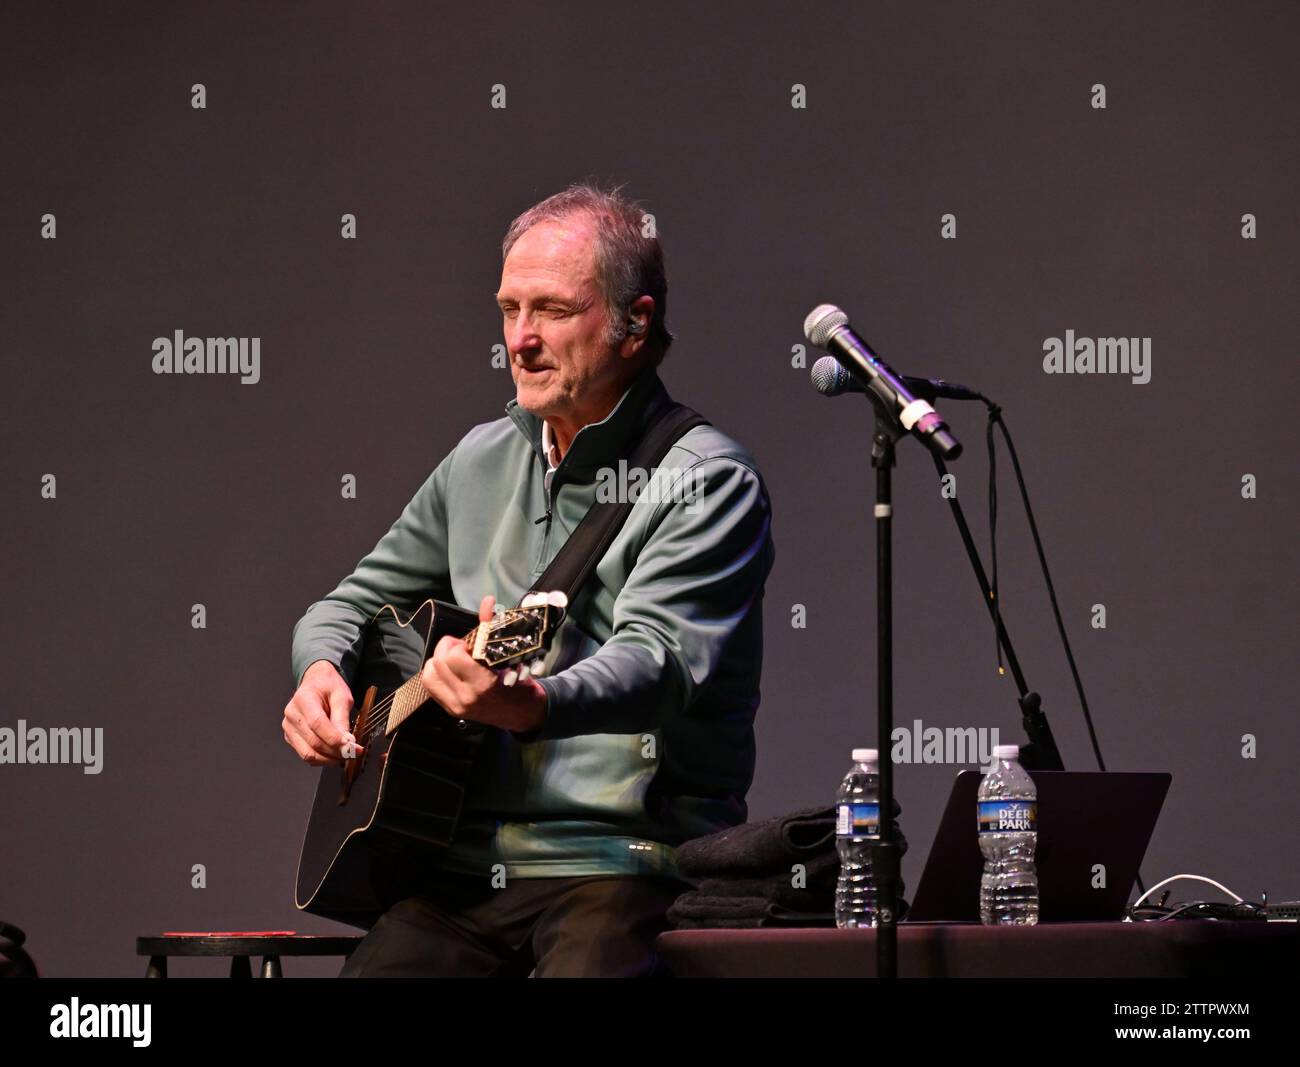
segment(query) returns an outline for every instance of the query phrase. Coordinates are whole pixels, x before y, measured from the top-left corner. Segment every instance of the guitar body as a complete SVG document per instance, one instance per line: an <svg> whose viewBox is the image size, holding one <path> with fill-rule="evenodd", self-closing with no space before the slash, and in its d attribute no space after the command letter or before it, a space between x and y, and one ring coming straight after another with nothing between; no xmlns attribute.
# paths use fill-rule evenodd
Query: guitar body
<svg viewBox="0 0 1300 1067"><path fill-rule="evenodd" d="M567 596L562 592L526 594L519 607L502 610L481 624L476 614L440 601L427 599L411 615L386 604L366 626L352 690L353 705L351 729L362 751L322 770L296 873L295 904L300 910L368 929L389 906L427 886L456 829L477 756L492 728L448 715L429 696L418 676L440 639L448 634L464 639L466 652L479 664L502 673L504 686L543 672L545 654L565 614Z"/></svg>
<svg viewBox="0 0 1300 1067"><path fill-rule="evenodd" d="M477 616L453 605L428 599L409 617L390 607L381 610L367 627L353 687L353 733L364 750L355 758L322 768L297 870L295 904L302 911L368 929L389 905L415 892L428 880L455 831L475 758L489 728L450 716L428 698L394 730L383 729L384 711L413 702L410 685L443 635L463 636L477 626Z"/></svg>

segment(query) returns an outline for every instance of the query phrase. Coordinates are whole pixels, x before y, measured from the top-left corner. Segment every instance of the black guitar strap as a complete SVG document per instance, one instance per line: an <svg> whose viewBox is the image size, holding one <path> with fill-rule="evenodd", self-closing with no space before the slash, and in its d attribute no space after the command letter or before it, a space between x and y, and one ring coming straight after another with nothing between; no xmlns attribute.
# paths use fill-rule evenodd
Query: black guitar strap
<svg viewBox="0 0 1300 1067"><path fill-rule="evenodd" d="M635 500L594 502L534 586L534 591L564 590L571 603L612 542L631 512ZM708 424L707 419L687 406L675 402L665 406L657 415L628 459L629 469L652 471L660 464L672 446L692 427Z"/></svg>

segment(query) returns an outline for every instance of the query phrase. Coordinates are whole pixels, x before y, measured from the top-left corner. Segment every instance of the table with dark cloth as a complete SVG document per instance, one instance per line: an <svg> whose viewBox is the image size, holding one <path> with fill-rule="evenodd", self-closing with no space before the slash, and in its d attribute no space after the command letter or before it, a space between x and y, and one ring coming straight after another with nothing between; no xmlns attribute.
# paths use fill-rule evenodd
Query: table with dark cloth
<svg viewBox="0 0 1300 1067"><path fill-rule="evenodd" d="M1029 927L984 927L977 924L903 923L898 928L898 972L900 977L1004 977L1008 978L1081 977L1262 977L1294 969L1300 949L1300 923L1187 920L1138 923L1111 922L1043 924ZM663 962L674 977L874 977L876 961L875 931L868 929L759 929L674 930L660 935L656 944Z"/></svg>

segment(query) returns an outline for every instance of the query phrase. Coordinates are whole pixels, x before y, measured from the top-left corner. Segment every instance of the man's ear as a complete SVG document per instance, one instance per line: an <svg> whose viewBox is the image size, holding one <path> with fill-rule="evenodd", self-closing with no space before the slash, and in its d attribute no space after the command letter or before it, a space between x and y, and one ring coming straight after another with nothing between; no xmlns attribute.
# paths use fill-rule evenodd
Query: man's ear
<svg viewBox="0 0 1300 1067"><path fill-rule="evenodd" d="M650 325L654 310L654 299L648 295L643 295L633 302L628 311L624 326L627 332L620 346L619 354L622 358L632 359L642 352L649 334Z"/></svg>

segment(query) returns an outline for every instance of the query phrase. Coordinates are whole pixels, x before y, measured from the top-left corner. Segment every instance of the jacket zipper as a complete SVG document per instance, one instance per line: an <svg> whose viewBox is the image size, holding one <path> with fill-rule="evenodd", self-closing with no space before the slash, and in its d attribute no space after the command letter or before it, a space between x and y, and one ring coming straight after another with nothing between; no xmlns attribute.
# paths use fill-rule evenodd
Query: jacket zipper
<svg viewBox="0 0 1300 1067"><path fill-rule="evenodd" d="M544 476L544 493L546 501L546 513L534 521L534 525L545 522L543 541L539 555L534 567L534 574L540 574L544 567L551 533L553 513L552 486L555 473L548 469Z"/></svg>

